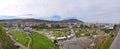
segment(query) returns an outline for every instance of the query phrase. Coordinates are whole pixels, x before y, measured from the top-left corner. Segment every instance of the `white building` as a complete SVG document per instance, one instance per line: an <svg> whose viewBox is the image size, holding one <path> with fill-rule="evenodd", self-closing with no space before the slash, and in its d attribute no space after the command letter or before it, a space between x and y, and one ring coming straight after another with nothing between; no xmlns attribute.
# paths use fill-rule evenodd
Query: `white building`
<svg viewBox="0 0 120 49"><path fill-rule="evenodd" d="M25 33L29 33L33 31L32 28L28 27L25 27L24 29Z"/></svg>

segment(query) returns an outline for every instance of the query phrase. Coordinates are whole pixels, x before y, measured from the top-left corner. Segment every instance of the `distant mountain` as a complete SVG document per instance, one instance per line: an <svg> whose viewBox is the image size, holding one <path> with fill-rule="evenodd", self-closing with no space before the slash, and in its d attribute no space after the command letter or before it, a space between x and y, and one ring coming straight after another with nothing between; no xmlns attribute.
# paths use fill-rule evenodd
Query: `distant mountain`
<svg viewBox="0 0 120 49"><path fill-rule="evenodd" d="M66 22L64 23L71 22L79 22L83 23L84 22L76 19L66 19L68 20L63 20L60 22Z"/></svg>
<svg viewBox="0 0 120 49"><path fill-rule="evenodd" d="M18 21L23 22L40 22L53 23L70 23L77 22L82 23L84 22L76 19L70 19L58 21L53 21L47 20L35 19L6 19L4 20L0 20L0 22L20 22Z"/></svg>

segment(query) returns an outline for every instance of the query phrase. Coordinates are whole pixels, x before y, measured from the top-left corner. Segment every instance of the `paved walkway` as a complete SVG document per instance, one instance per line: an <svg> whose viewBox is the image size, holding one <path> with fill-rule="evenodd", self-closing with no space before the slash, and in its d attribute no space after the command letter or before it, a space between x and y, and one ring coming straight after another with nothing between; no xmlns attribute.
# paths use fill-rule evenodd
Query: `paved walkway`
<svg viewBox="0 0 120 49"><path fill-rule="evenodd" d="M120 49L120 28L119 31L117 35L114 40L109 49Z"/></svg>
<svg viewBox="0 0 120 49"><path fill-rule="evenodd" d="M70 28L70 33L74 35L70 40L67 40L60 42L57 43L60 45L60 49L87 49L89 47L91 47L89 46L93 43L92 40L87 37L83 37L77 38L75 34L74 30L71 25L70 27L69 30Z"/></svg>
<svg viewBox="0 0 120 49"><path fill-rule="evenodd" d="M76 38L62 42L60 44L62 45L59 45L63 48L62 49L64 48L65 49L87 49L91 43L92 41L86 37L82 37L80 38Z"/></svg>
<svg viewBox="0 0 120 49"><path fill-rule="evenodd" d="M30 49L21 44L17 42L15 44L20 46L21 48L22 49Z"/></svg>
<svg viewBox="0 0 120 49"><path fill-rule="evenodd" d="M30 45L32 41L32 40L29 35L27 35L29 39L28 48L29 49L30 49Z"/></svg>

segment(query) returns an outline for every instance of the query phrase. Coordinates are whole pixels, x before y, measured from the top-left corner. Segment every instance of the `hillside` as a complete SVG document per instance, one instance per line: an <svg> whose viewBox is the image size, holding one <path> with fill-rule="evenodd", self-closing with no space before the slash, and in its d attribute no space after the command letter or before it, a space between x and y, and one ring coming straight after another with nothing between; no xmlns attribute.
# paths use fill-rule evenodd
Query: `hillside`
<svg viewBox="0 0 120 49"><path fill-rule="evenodd" d="M2 19L4 20L0 20L0 22L20 22L18 21L23 22L32 22L30 21L35 22L39 22L52 23L67 23L76 22L83 23L83 21L75 19L70 19L58 21L53 21L47 20L35 19Z"/></svg>
<svg viewBox="0 0 120 49"><path fill-rule="evenodd" d="M7 38L6 32L0 24L0 48L7 49L14 49L14 47L11 42L10 43L8 36Z"/></svg>

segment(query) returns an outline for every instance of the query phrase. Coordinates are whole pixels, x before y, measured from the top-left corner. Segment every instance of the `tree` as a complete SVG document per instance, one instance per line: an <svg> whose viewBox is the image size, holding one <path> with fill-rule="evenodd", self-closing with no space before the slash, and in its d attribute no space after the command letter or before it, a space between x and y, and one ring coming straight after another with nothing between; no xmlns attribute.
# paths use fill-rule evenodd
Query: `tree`
<svg viewBox="0 0 120 49"><path fill-rule="evenodd" d="M49 27L45 24L47 23L43 23L39 25L39 28L47 28Z"/></svg>
<svg viewBox="0 0 120 49"><path fill-rule="evenodd" d="M54 28L63 28L58 24L52 24L51 26Z"/></svg>
<svg viewBox="0 0 120 49"><path fill-rule="evenodd" d="M119 28L119 26L115 24L114 27L114 29L117 29L118 26Z"/></svg>

